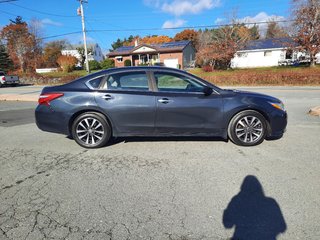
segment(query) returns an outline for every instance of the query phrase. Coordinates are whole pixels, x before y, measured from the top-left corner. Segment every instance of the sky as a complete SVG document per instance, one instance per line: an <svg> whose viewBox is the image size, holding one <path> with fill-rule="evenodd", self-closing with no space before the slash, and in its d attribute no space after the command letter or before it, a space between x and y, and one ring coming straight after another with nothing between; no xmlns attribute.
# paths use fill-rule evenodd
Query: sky
<svg viewBox="0 0 320 240"><path fill-rule="evenodd" d="M263 22L271 19L284 20L290 16L290 0L89 0L84 5L85 22L87 31L87 41L91 43L98 43L105 53L110 49L113 41L132 35L138 35L142 36L153 35L167 35L171 37L184 29L166 29L169 28L199 26L208 26L228 23L230 18L235 15L240 21L249 22ZM0 28L10 23L9 20L14 18L19 15L27 22L36 19L40 22L41 34L44 38L44 42L60 39L66 39L72 43L82 43L81 24L81 18L77 14L77 9L80 4L78 0L57 0L53 1L45 0L19 0L12 2L1 3L0 1ZM53 36L71 33L73 34L57 37L51 37ZM261 26L262 29L266 26Z"/></svg>

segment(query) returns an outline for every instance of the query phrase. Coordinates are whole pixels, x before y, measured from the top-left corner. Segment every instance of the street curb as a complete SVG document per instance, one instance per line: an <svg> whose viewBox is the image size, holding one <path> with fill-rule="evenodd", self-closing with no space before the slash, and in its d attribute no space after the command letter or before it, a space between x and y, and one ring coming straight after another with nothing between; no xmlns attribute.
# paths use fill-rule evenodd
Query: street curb
<svg viewBox="0 0 320 240"><path fill-rule="evenodd" d="M8 94L1 94L0 97L0 101L23 101L36 102L38 101L38 97L40 96L36 95L24 95Z"/></svg>

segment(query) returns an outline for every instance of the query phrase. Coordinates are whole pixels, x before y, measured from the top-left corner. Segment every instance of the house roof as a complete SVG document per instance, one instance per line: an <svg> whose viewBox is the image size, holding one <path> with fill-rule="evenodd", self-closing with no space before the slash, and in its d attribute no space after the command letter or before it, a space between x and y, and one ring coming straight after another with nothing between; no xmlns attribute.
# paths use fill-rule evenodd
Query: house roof
<svg viewBox="0 0 320 240"><path fill-rule="evenodd" d="M133 53L136 50L142 47L147 47L155 49L158 52L168 52L183 51L184 48L192 42L190 41L179 41L175 42L170 42L159 44L141 44L137 46L126 46L120 47L116 49L108 54L106 55L110 56L125 55L129 55Z"/></svg>
<svg viewBox="0 0 320 240"><path fill-rule="evenodd" d="M248 44L242 49L239 51L252 51L266 49L274 49L285 48L296 45L293 39L291 38L276 38L272 39L268 39L256 40L248 42Z"/></svg>

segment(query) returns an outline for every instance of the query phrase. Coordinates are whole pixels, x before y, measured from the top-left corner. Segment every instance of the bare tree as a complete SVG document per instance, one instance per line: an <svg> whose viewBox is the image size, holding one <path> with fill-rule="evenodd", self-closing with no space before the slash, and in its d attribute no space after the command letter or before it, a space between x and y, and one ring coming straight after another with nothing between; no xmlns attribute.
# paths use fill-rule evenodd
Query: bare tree
<svg viewBox="0 0 320 240"><path fill-rule="evenodd" d="M227 68L230 64L231 60L236 52L243 47L244 47L247 42L252 39L252 33L249 28L244 25L246 24L235 24L232 26L226 26L211 30L207 32L201 33L199 39L199 47L197 55L198 64L200 61L204 65L209 65L215 68Z"/></svg>
<svg viewBox="0 0 320 240"><path fill-rule="evenodd" d="M320 0L293 0L294 7L293 12L294 23L293 26L295 38L294 39L298 45L299 50L307 52L310 56L311 66L315 66L316 60L316 54L320 52Z"/></svg>
<svg viewBox="0 0 320 240"><path fill-rule="evenodd" d="M270 20L267 25L266 38L267 39L280 38L287 37L289 36L285 29L279 25L276 21L277 20Z"/></svg>

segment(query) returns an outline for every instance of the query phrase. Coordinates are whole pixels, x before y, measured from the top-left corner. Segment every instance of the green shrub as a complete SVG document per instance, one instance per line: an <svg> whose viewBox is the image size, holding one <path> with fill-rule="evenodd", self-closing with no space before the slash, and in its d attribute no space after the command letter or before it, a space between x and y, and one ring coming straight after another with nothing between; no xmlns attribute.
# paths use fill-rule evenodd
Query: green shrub
<svg viewBox="0 0 320 240"><path fill-rule="evenodd" d="M106 69L113 68L115 67L115 63L113 59L108 58L106 59L105 60L100 63L102 64L100 64L102 69Z"/></svg>
<svg viewBox="0 0 320 240"><path fill-rule="evenodd" d="M97 70L101 69L100 63L98 61L94 60L90 61L89 62L89 66L90 70Z"/></svg>
<svg viewBox="0 0 320 240"><path fill-rule="evenodd" d="M131 60L127 59L124 61L124 66L131 66Z"/></svg>

